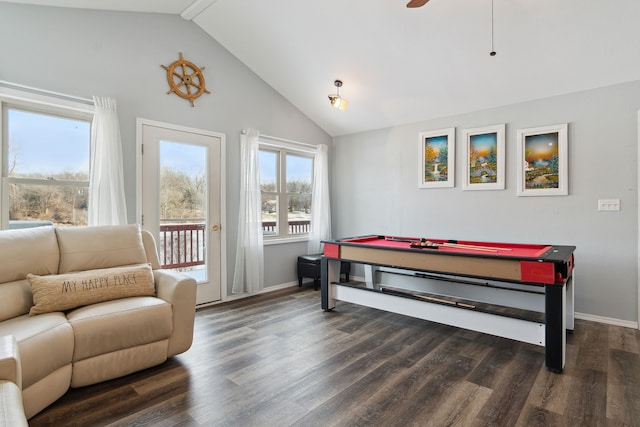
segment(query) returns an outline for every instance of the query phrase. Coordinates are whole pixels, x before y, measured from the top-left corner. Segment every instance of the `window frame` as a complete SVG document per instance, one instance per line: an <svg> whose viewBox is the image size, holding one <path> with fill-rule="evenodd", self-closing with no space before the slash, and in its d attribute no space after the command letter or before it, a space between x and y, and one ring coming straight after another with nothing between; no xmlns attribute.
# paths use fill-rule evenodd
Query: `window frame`
<svg viewBox="0 0 640 427"><path fill-rule="evenodd" d="M10 184L72 186L83 187L90 191L89 181L35 179L31 178L8 177L8 162L9 158L8 147L8 109L14 109L39 114L44 114L68 119L88 121L90 126L90 133L95 110L92 100L73 97L57 93L44 91L0 81L0 216L0 229L9 229L9 204ZM91 161L91 144L89 140L89 156Z"/></svg>
<svg viewBox="0 0 640 427"><path fill-rule="evenodd" d="M276 191L267 193L276 195L277 203L277 218L278 232L274 235L265 235L263 232L263 244L268 245L281 243L300 242L307 241L309 237L309 233L304 233L290 234L288 223L288 198L291 193L287 193L286 166L287 168L286 159L287 155L291 155L311 159L312 163L311 170L311 192L308 194L313 198L313 193L314 167L317 153L315 149L303 147L307 144L289 143L288 141L276 142L266 140L264 136L260 136L258 142L260 151L276 153ZM264 194L261 189L261 199ZM311 217L309 220L311 226ZM285 209L281 209L284 205ZM281 224L285 224L284 228Z"/></svg>

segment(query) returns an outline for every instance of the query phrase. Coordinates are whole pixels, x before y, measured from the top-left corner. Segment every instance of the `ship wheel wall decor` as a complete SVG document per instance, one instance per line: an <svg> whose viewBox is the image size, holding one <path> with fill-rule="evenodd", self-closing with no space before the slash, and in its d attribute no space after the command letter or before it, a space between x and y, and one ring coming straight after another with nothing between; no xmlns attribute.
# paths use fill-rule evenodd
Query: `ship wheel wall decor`
<svg viewBox="0 0 640 427"><path fill-rule="evenodd" d="M202 71L206 67L199 67L189 61L184 59L182 52L179 52L179 59L168 66L162 65L167 72L167 78L170 88L167 94L174 93L182 98L189 100L193 108L194 106L194 101L204 93L210 93L205 86L205 80Z"/></svg>

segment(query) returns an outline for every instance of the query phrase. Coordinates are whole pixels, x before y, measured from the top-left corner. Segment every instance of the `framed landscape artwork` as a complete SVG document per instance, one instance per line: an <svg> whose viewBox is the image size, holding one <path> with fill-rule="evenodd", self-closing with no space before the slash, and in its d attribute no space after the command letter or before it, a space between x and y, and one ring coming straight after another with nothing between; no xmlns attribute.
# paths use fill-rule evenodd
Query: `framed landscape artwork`
<svg viewBox="0 0 640 427"><path fill-rule="evenodd" d="M517 192L518 196L547 196L568 195L568 124L564 124L517 130L518 152Z"/></svg>
<svg viewBox="0 0 640 427"><path fill-rule="evenodd" d="M421 132L419 135L420 145L420 177L419 188L431 188L454 187L455 147L455 128L448 128L439 130Z"/></svg>
<svg viewBox="0 0 640 427"><path fill-rule="evenodd" d="M463 190L501 190L505 188L505 124L467 129L464 130L465 149L465 165L464 180L462 186Z"/></svg>

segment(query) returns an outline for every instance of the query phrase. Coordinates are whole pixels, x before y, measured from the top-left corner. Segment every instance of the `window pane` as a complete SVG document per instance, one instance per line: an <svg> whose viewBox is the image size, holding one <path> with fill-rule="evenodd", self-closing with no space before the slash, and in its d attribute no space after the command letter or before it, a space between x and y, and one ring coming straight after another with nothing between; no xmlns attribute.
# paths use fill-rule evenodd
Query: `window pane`
<svg viewBox="0 0 640 427"><path fill-rule="evenodd" d="M88 181L89 173L90 122L83 120L66 118L45 114L13 109L7 109L8 149L8 177L37 178L54 178L59 179Z"/></svg>
<svg viewBox="0 0 640 427"><path fill-rule="evenodd" d="M11 183L9 190L9 221L50 221L57 225L83 226L87 224L88 188L71 185L36 185Z"/></svg>
<svg viewBox="0 0 640 427"><path fill-rule="evenodd" d="M311 217L310 213L311 199L311 194L296 194L292 195L288 195L288 204L289 208L288 213L288 218L289 234L301 234L310 232L310 223Z"/></svg>
<svg viewBox="0 0 640 427"><path fill-rule="evenodd" d="M278 152L260 150L259 153L260 183L261 191L272 192L278 192L277 180Z"/></svg>
<svg viewBox="0 0 640 427"><path fill-rule="evenodd" d="M262 193L262 217L263 235L267 236L271 236L279 234L278 226L278 222L277 207L278 207L277 196L273 194L266 194Z"/></svg>
<svg viewBox="0 0 640 427"><path fill-rule="evenodd" d="M206 216L207 191L206 184L206 170L207 148L202 146L164 141L160 141L160 209L161 221L175 222L184 219L196 219L203 223Z"/></svg>
<svg viewBox="0 0 640 427"><path fill-rule="evenodd" d="M312 158L289 154L286 155L286 172L288 217L288 230L289 234L301 234L309 232L310 224L310 213L312 188L313 160Z"/></svg>
<svg viewBox="0 0 640 427"><path fill-rule="evenodd" d="M160 185L159 197L160 203L160 232L159 253L161 265L165 268L187 273L198 280L206 280L206 250L207 168L208 148L199 145L161 140L159 147Z"/></svg>
<svg viewBox="0 0 640 427"><path fill-rule="evenodd" d="M262 223L264 236L275 236L279 234L278 219L278 198L277 194L278 188L278 152L263 150L259 150L260 187L262 194Z"/></svg>
<svg viewBox="0 0 640 427"><path fill-rule="evenodd" d="M287 154L286 159L286 169L287 193L306 193L311 194L312 190L311 185L313 173L313 162L312 158L298 156L290 154Z"/></svg>

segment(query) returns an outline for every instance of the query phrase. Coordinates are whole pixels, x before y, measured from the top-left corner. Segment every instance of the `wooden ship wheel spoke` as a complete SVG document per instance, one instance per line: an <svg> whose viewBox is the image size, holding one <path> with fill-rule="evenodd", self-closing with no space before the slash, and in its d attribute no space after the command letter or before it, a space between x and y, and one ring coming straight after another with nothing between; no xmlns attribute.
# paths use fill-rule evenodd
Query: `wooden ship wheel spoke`
<svg viewBox="0 0 640 427"><path fill-rule="evenodd" d="M204 93L211 93L206 89L204 76L202 72L206 67L199 67L189 61L185 60L181 52L179 52L179 59L168 66L162 65L167 72L167 78L170 88L167 94L174 93L179 96L190 101L193 108L194 106L194 100L199 97Z"/></svg>

